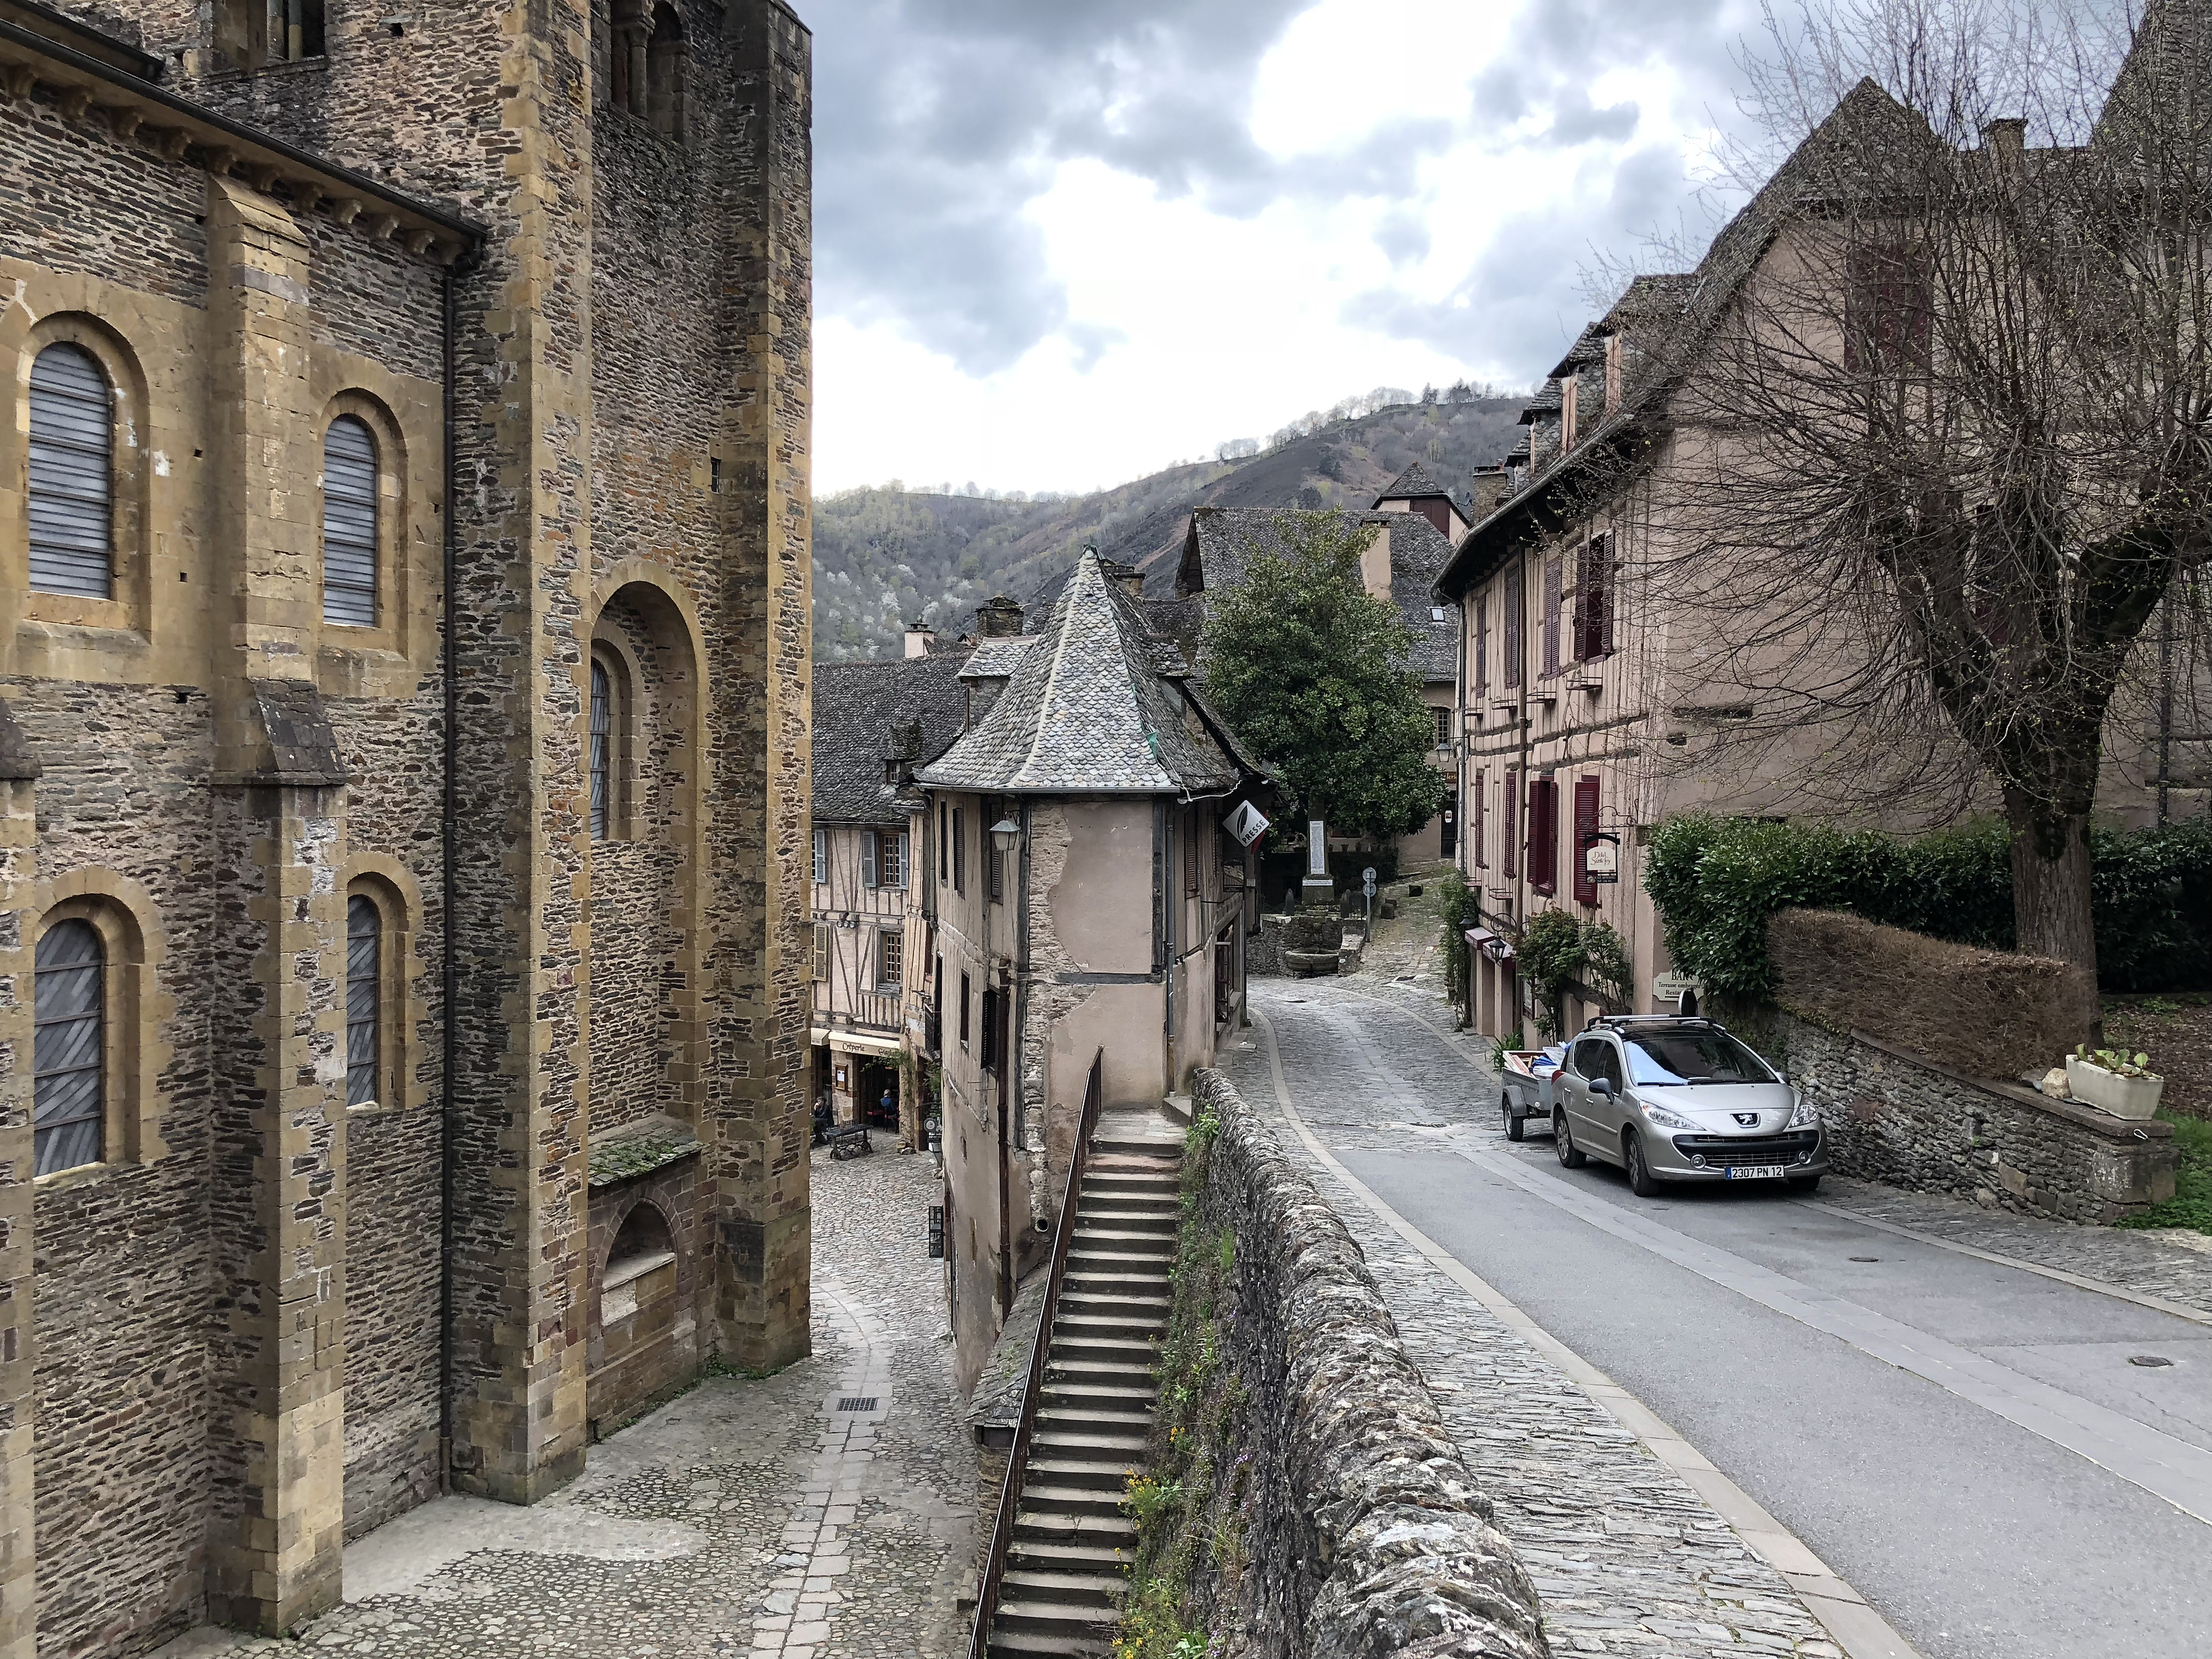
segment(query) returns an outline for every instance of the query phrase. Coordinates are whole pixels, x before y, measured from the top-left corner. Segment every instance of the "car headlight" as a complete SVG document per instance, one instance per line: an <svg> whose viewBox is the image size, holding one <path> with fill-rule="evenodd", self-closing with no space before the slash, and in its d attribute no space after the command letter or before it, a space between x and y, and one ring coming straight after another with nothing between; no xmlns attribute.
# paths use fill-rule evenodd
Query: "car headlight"
<svg viewBox="0 0 2212 1659"><path fill-rule="evenodd" d="M1643 1109L1646 1119L1656 1127L1671 1130L1691 1131L1698 1127L1694 1122L1662 1107L1647 1104Z"/></svg>
<svg viewBox="0 0 2212 1659"><path fill-rule="evenodd" d="M1796 1099L1788 1126L1792 1130L1818 1127L1820 1121L1818 1111L1812 1103L1800 1095Z"/></svg>

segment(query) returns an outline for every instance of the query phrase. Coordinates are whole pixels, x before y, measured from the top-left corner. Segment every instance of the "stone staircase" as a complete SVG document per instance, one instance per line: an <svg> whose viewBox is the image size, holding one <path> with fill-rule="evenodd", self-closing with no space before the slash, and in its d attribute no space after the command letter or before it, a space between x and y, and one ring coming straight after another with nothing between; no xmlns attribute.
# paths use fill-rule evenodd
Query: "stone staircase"
<svg viewBox="0 0 2212 1659"><path fill-rule="evenodd" d="M1135 1541L1134 1527L1120 1504L1130 1472L1142 1468L1158 1393L1152 1370L1171 1307L1169 1273L1176 1248L1182 1126L1158 1115L1109 1113L1100 1119L1080 1193L1063 1288L1050 1334L1046 1370L1019 1507L987 1651L994 1656L1109 1656Z"/></svg>

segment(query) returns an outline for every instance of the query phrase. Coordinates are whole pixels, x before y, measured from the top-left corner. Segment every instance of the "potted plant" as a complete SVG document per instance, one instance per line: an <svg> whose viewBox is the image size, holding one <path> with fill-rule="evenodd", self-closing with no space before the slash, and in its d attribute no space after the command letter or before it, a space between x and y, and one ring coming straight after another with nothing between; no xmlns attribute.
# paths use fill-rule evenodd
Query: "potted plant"
<svg viewBox="0 0 2212 1659"><path fill-rule="evenodd" d="M2105 1049L2093 1051L2083 1042L2066 1060L2068 1087L2074 1098L2124 1118L2146 1119L2154 1115L2162 1095L2163 1077L2148 1070L2148 1055Z"/></svg>

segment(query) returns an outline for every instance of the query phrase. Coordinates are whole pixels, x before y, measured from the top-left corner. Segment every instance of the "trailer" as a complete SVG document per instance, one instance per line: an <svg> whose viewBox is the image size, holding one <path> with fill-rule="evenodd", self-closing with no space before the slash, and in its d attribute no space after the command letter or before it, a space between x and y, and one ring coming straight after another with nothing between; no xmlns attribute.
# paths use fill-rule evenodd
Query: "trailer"
<svg viewBox="0 0 2212 1659"><path fill-rule="evenodd" d="M1556 1073L1565 1054L1564 1045L1556 1045L1547 1049L1504 1051L1502 1074L1501 1111L1502 1125L1509 1139L1518 1142L1525 1139L1525 1120L1534 1117L1550 1122L1556 1101Z"/></svg>

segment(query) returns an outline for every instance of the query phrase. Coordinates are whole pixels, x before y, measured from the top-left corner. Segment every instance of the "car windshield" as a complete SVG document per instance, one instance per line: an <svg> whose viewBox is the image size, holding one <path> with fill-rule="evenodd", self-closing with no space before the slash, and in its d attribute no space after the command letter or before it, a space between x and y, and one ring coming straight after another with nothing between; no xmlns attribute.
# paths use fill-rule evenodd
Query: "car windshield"
<svg viewBox="0 0 2212 1659"><path fill-rule="evenodd" d="M1656 1086L1774 1082L1774 1074L1753 1052L1726 1033L1709 1029L1622 1033L1633 1084Z"/></svg>

